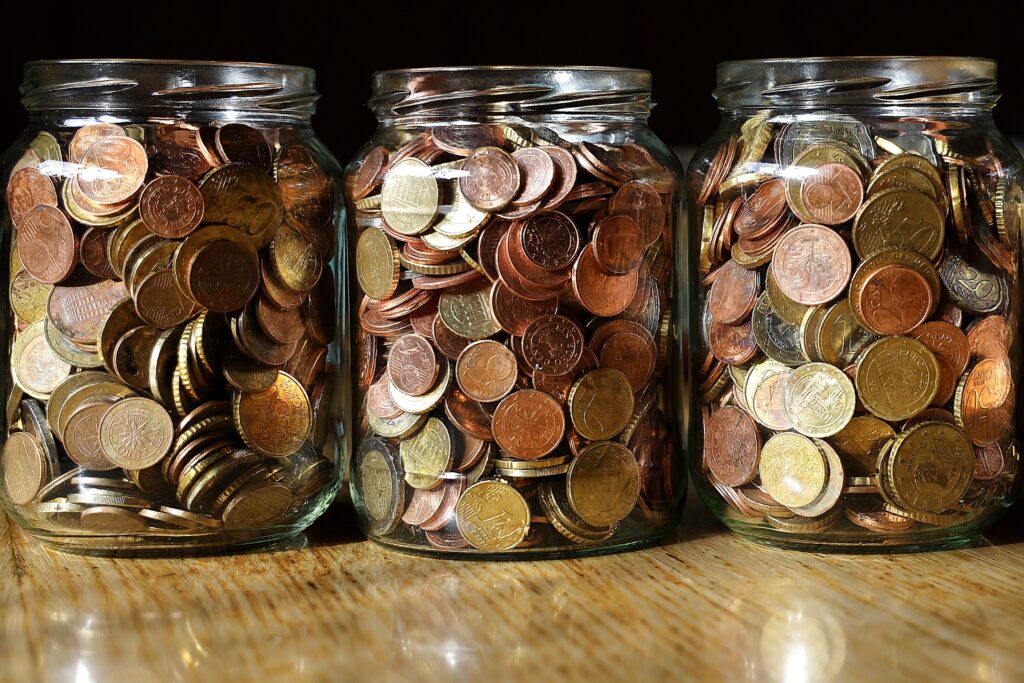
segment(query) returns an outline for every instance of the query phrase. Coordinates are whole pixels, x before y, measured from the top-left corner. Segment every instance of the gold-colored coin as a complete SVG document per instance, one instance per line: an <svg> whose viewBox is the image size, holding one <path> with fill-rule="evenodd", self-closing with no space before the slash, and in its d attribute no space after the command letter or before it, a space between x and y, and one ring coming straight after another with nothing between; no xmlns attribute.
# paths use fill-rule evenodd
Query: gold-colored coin
<svg viewBox="0 0 1024 683"><path fill-rule="evenodd" d="M453 462L453 455L451 437L447 427L441 420L432 417L427 419L422 428L413 435L400 443L399 451L407 484L417 489L431 489L439 483L443 474L451 469Z"/></svg>
<svg viewBox="0 0 1024 683"><path fill-rule="evenodd" d="M443 216L433 227L434 232L453 238L460 238L474 234L489 218L490 214L473 207L466 199L456 182L451 191L451 202Z"/></svg>
<svg viewBox="0 0 1024 683"><path fill-rule="evenodd" d="M844 366L850 363L864 347L876 338L872 333L860 326L853 313L848 299L844 299L831 306L823 317L816 333L815 347L820 360L833 365Z"/></svg>
<svg viewBox="0 0 1024 683"><path fill-rule="evenodd" d="M947 511L964 496L973 479L975 456L973 446L965 433L958 427L941 422L926 422L915 426L899 435L894 442L888 458L888 478L889 490L905 510L936 514Z"/></svg>
<svg viewBox="0 0 1024 683"><path fill-rule="evenodd" d="M813 439L814 444L819 450L826 461L827 479L824 487L817 497L810 503L804 506L789 508L796 514L803 517L815 518L827 513L836 507L845 485L845 474L843 465L839 456L833 448L825 441L818 439Z"/></svg>
<svg viewBox="0 0 1024 683"><path fill-rule="evenodd" d="M799 338L801 351L805 360L814 362L821 360L817 346L817 342L823 321L829 309L829 305L812 306L806 311L799 328Z"/></svg>
<svg viewBox="0 0 1024 683"><path fill-rule="evenodd" d="M821 451L811 439L792 432L784 432L775 435L764 443L760 456L759 471L762 484L768 494L778 502L790 508L805 506L813 502L824 489L827 475L827 466L825 458Z"/></svg>
<svg viewBox="0 0 1024 683"><path fill-rule="evenodd" d="M36 280L23 269L19 269L12 277L9 290L10 306L18 320L25 324L30 324L43 319L46 311L46 302L54 285L42 283Z"/></svg>
<svg viewBox="0 0 1024 683"><path fill-rule="evenodd" d="M537 498L545 515L554 528L564 537L576 543L581 544L593 543L605 540L611 537L615 530L615 526L601 527L594 527L586 523L575 513L568 499L564 482L549 479L541 483L538 489Z"/></svg>
<svg viewBox="0 0 1024 683"><path fill-rule="evenodd" d="M103 361L96 347L85 348L68 339L48 318L43 320L45 338L50 348L59 359L74 367L81 368L97 368L102 366Z"/></svg>
<svg viewBox="0 0 1024 683"><path fill-rule="evenodd" d="M894 429L887 423L873 416L865 415L855 417L839 432L831 437L829 441L843 459L848 474L856 476L869 476L877 473L878 457L884 444L896 435Z"/></svg>
<svg viewBox="0 0 1024 683"><path fill-rule="evenodd" d="M83 371L71 375L64 379L52 392L46 406L46 420L50 431L54 434L59 434L58 423L58 415L71 393L80 387L99 382L114 382L114 377L104 372L96 371Z"/></svg>
<svg viewBox="0 0 1024 683"><path fill-rule="evenodd" d="M396 528L405 509L406 488L397 467L398 457L393 448L383 440L375 438L363 439L355 458L352 477L357 500L367 512L371 532L380 535L391 533Z"/></svg>
<svg viewBox="0 0 1024 683"><path fill-rule="evenodd" d="M59 358L50 347L45 337L44 321L40 320L30 325L17 335L11 350L11 363L14 380L25 393L40 400L46 400L57 386L71 374L71 365Z"/></svg>
<svg viewBox="0 0 1024 683"><path fill-rule="evenodd" d="M406 158L390 169L383 183L381 194L381 209L384 219L389 227L404 235L418 235L431 226L437 216L439 205L439 189L437 181L430 166L417 158Z"/></svg>
<svg viewBox="0 0 1024 683"><path fill-rule="evenodd" d="M848 424L854 413L856 397L853 384L843 371L826 363L809 363L793 370L783 389L783 403L785 411L797 432L807 436L823 438L838 433Z"/></svg>
<svg viewBox="0 0 1024 683"><path fill-rule="evenodd" d="M935 259L941 252L944 240L945 216L933 198L911 190L895 188L878 193L866 201L855 219L852 232L854 248L859 257L864 258L884 248L894 248L916 252L931 260Z"/></svg>
<svg viewBox="0 0 1024 683"><path fill-rule="evenodd" d="M580 436L588 440L599 441L611 439L625 428L633 412L634 398L628 378L620 371L610 368L602 368L588 373L575 382L568 396L569 413L574 428Z"/></svg>
<svg viewBox="0 0 1024 683"><path fill-rule="evenodd" d="M1003 178L998 181L994 198L994 209L997 231L1002 241L1009 247L1014 250L1019 248L1021 240L1022 218L1022 210L1024 210L1024 189L1019 183Z"/></svg>
<svg viewBox="0 0 1024 683"><path fill-rule="evenodd" d="M896 168L882 173L876 173L868 184L866 195L870 197L888 189L902 189L909 190L926 195L940 203L939 192L929 177L923 173L912 168Z"/></svg>
<svg viewBox="0 0 1024 683"><path fill-rule="evenodd" d="M897 169L912 169L925 175L932 184L936 196L944 194L944 187L939 170L921 155L910 153L900 153L886 159L876 168L874 173L876 177L889 173Z"/></svg>
<svg viewBox="0 0 1024 683"><path fill-rule="evenodd" d="M939 388L940 370L938 362L933 354L923 343L907 337L895 336L881 339L871 344L864 352L857 369L856 380L857 392L865 408L881 419L892 422L899 421L912 417L930 405Z"/></svg>
<svg viewBox="0 0 1024 683"><path fill-rule="evenodd" d="M454 292L446 291L439 298L438 310L442 322L453 332L462 338L474 340L484 339L497 333L501 330L492 313L490 302L490 285L471 290Z"/></svg>
<svg viewBox="0 0 1024 683"><path fill-rule="evenodd" d="M514 487L499 481L481 481L467 488L456 505L455 513L457 526L462 535L474 548L491 551L511 550L521 544L529 531L531 518L529 506L521 494Z"/></svg>
<svg viewBox="0 0 1024 683"><path fill-rule="evenodd" d="M451 371L450 364L446 359L440 366L438 377L433 387L424 394L417 396L411 395L401 391L389 379L388 389L391 400L402 410L407 413L418 414L428 413L443 400L451 379Z"/></svg>
<svg viewBox="0 0 1024 683"><path fill-rule="evenodd" d="M233 400L233 419L238 433L249 447L271 457L286 457L296 452L306 440L310 433L312 424L312 414L309 399L302 385L288 373L279 372L272 386L264 391L247 393L237 392Z"/></svg>
<svg viewBox="0 0 1024 683"><path fill-rule="evenodd" d="M434 231L421 235L421 239L427 246L436 251L448 253L460 251L474 240L476 236L476 232L460 237L450 237Z"/></svg>
<svg viewBox="0 0 1024 683"><path fill-rule="evenodd" d="M244 488L236 494L223 510L222 517L225 527L231 529L257 529L272 523L284 516L293 503L292 492L284 485L269 481L261 481Z"/></svg>
<svg viewBox="0 0 1024 683"><path fill-rule="evenodd" d="M355 260L356 277L362 291L372 300L383 300L393 295L397 289L400 279L401 269L398 252L391 238L378 228L368 228L361 233L357 242Z"/></svg>
<svg viewBox="0 0 1024 683"><path fill-rule="evenodd" d="M792 368L775 360L769 358L760 361L754 364L744 378L743 390L745 403L749 406L755 405L755 393L757 389L765 380L768 376L776 374L789 372Z"/></svg>
<svg viewBox="0 0 1024 683"><path fill-rule="evenodd" d="M17 505L25 505L36 499L40 490L53 474L44 456L43 449L39 439L26 432L16 432L7 437L0 460L2 464L4 486L11 501Z"/></svg>
<svg viewBox="0 0 1024 683"><path fill-rule="evenodd" d="M583 449L572 462L566 474L566 491L572 508L584 522L596 527L610 526L625 518L635 507L639 494L639 466L631 451L620 443L605 441L592 444Z"/></svg>
<svg viewBox="0 0 1024 683"><path fill-rule="evenodd" d="M786 322L791 325L800 325L807 310L811 307L795 301L786 296L779 288L772 268L768 268L766 275L766 289L768 300L772 309Z"/></svg>
<svg viewBox="0 0 1024 683"><path fill-rule="evenodd" d="M308 292L319 281L323 267L323 260L319 247L301 232L286 223L279 230L270 245L269 252L270 262L279 281L290 291L298 293Z"/></svg>
<svg viewBox="0 0 1024 683"><path fill-rule="evenodd" d="M403 413L396 417L386 419L367 414L367 419L371 430L376 434L384 438L402 439L417 431L428 418L427 414Z"/></svg>
<svg viewBox="0 0 1024 683"><path fill-rule="evenodd" d="M273 239L282 224L284 212L280 190L271 177L255 166L241 163L230 163L215 169L203 178L199 185L204 203L204 223L230 226L246 237L255 249L262 249Z"/></svg>

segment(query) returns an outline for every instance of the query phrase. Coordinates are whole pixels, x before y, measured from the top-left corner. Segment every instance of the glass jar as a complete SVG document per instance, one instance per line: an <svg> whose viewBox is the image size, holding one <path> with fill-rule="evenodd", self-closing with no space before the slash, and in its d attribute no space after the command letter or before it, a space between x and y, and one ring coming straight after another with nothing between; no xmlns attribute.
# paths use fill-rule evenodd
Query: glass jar
<svg viewBox="0 0 1024 683"><path fill-rule="evenodd" d="M370 538L390 547L433 555L535 557L605 552L648 544L672 532L678 521L685 479L670 415L673 398L669 349L673 333L673 231L682 202L681 169L673 154L649 130L650 74L640 70L586 67L481 67L377 72L370 104L381 125L346 170L350 249L353 254L354 406L360 406L350 481L361 524Z"/></svg>
<svg viewBox="0 0 1024 683"><path fill-rule="evenodd" d="M31 62L25 65L22 89L30 125L3 154L2 177L6 195L0 246L10 285L3 290L3 345L10 350L10 372L1 373L8 420L0 467L4 508L30 533L61 548L88 553L179 552L263 543L295 536L325 510L340 485L345 317L337 286L346 280L336 230L343 218L340 167L309 126L317 97L312 69L268 64L126 60Z"/></svg>
<svg viewBox="0 0 1024 683"><path fill-rule="evenodd" d="M1018 495L1019 454L1015 433L1020 366L1020 303L1021 155L993 123L992 110L998 98L995 62L986 59L931 57L868 57L732 61L719 65L717 95L722 123L691 162L689 180L689 290L696 305L688 312L692 358L687 370L696 434L704 447L692 449L691 470L699 494L728 527L755 540L788 547L849 550L942 548L971 544Z"/></svg>

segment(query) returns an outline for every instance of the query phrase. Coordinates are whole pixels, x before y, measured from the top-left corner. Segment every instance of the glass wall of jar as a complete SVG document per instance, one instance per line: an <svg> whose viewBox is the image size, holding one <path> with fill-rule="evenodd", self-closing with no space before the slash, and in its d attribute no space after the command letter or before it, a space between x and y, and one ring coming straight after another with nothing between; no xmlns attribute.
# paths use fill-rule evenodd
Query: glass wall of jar
<svg viewBox="0 0 1024 683"><path fill-rule="evenodd" d="M381 126L346 170L350 248L353 254L354 405L360 409L350 480L361 523L369 537L390 547L436 555L530 557L606 552L649 543L672 532L678 522L685 477L673 426L670 355L673 299L673 232L682 202L682 171L672 152L649 130L650 74L641 70L585 67L484 67L393 71L375 74L371 103Z"/></svg>
<svg viewBox="0 0 1024 683"><path fill-rule="evenodd" d="M8 421L0 466L3 504L18 523L34 535L65 549L91 553L188 551L263 543L296 535L325 509L339 486L342 458L340 444L347 329L338 283L344 283L344 255L336 236L343 217L340 166L314 135L310 123L317 97L312 69L247 63L92 60L27 63L22 88L30 125L3 155L2 174L6 195L0 246L9 287L3 287L3 344L9 351L10 371L1 374Z"/></svg>
<svg viewBox="0 0 1024 683"><path fill-rule="evenodd" d="M1019 464L1015 409L1020 381L1020 307L1021 155L993 123L992 110L998 98L995 62L971 58L892 57L745 61L720 64L716 94L722 113L721 125L691 162L688 189L693 276L688 282L697 305L689 314L693 359L688 369L703 449L694 449L690 469L701 497L730 528L753 539L784 546L849 549L949 547L973 543L1017 495Z"/></svg>

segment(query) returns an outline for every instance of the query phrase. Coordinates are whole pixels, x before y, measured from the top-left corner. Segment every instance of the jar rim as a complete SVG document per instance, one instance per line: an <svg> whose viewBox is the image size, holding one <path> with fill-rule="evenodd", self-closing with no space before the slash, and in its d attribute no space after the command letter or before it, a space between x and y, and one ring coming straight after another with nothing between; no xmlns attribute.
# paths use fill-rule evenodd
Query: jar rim
<svg viewBox="0 0 1024 683"><path fill-rule="evenodd" d="M889 55L787 57L723 61L717 65L717 85L714 95L722 108L789 106L875 106L898 105L908 106L955 105L992 108L1000 96L996 81L997 62L991 58L965 56Z"/></svg>
<svg viewBox="0 0 1024 683"><path fill-rule="evenodd" d="M457 72L501 72L518 70L519 71L549 71L553 70L566 71L597 72L631 72L650 75L650 70L634 67L628 67L593 65L559 65L555 64L541 65L498 64L494 65L475 65L401 68L375 71L374 76L383 75L397 75L407 73Z"/></svg>
<svg viewBox="0 0 1024 683"><path fill-rule="evenodd" d="M298 65L242 60L222 60L168 59L140 58L63 58L59 59L37 59L24 62L24 67L67 65L91 65L122 64L126 65L199 66L205 67L218 66L232 66L260 68L270 70L278 70L301 71L315 74L315 70L311 67Z"/></svg>

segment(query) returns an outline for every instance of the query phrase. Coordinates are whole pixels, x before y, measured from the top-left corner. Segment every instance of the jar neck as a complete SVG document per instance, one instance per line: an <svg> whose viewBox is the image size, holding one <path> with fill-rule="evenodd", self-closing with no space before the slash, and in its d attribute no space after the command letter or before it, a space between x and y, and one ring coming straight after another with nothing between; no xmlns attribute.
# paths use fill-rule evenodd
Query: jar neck
<svg viewBox="0 0 1024 683"><path fill-rule="evenodd" d="M515 121L571 124L589 122L644 123L652 110L650 73L645 70L604 67L466 67L431 69L415 69L379 72L373 77L373 96L368 104L383 125L426 125L448 123L455 121Z"/></svg>
<svg viewBox="0 0 1024 683"><path fill-rule="evenodd" d="M23 67L22 100L32 122L72 124L76 121L136 122L148 119L182 118L197 121L217 121L232 120L268 123L309 123L318 97L315 87L315 73L309 68L258 63L137 60L67 60L30 62Z"/></svg>

